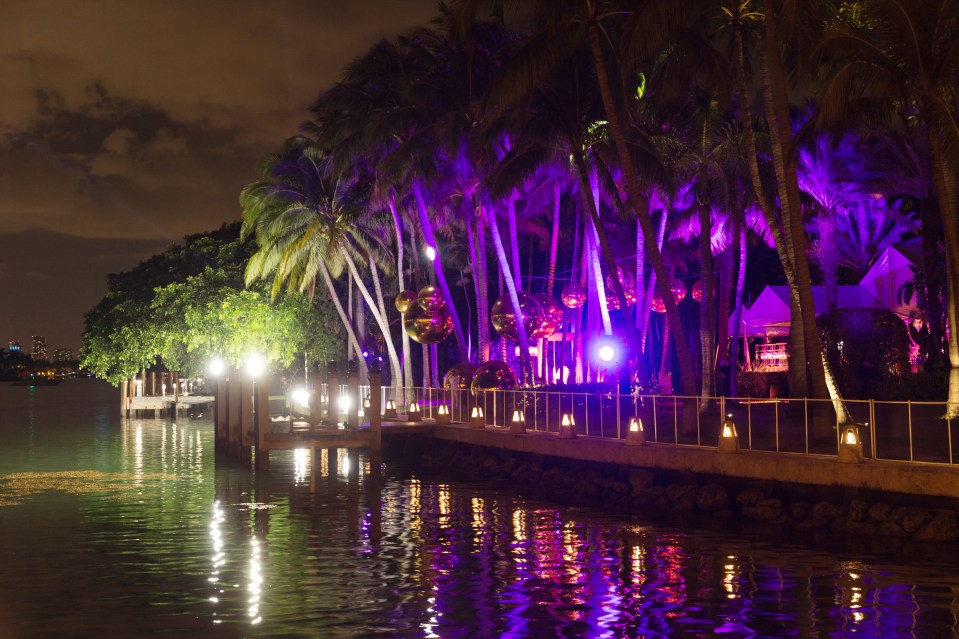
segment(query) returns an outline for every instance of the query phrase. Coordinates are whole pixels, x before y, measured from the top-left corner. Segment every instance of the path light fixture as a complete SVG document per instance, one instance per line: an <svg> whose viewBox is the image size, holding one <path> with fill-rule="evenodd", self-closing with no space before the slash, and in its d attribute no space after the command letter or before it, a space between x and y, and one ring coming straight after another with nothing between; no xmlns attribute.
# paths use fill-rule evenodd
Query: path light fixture
<svg viewBox="0 0 959 639"><path fill-rule="evenodd" d="M440 404L437 409L435 417L435 424L447 424L451 423L451 417L449 407L445 404Z"/></svg>
<svg viewBox="0 0 959 639"><path fill-rule="evenodd" d="M626 441L628 445L646 445L645 437L642 422L639 417L632 417L629 422L628 431Z"/></svg>
<svg viewBox="0 0 959 639"><path fill-rule="evenodd" d="M422 417L422 413L419 404L414 400L410 402L408 407L407 420L410 421L421 421Z"/></svg>
<svg viewBox="0 0 959 639"><path fill-rule="evenodd" d="M862 448L862 443L857 425L850 425L845 428L839 445L838 454L838 461L845 463L860 463L864 461L864 456Z"/></svg>
<svg viewBox="0 0 959 639"><path fill-rule="evenodd" d="M562 413L560 428L558 434L559 438L566 439L575 439L577 436L575 429L575 421L573 415L570 413Z"/></svg>
<svg viewBox="0 0 959 639"><path fill-rule="evenodd" d="M526 434L526 427L525 412L521 410L517 409L513 411L510 427L510 432L514 434Z"/></svg>
<svg viewBox="0 0 959 639"><path fill-rule="evenodd" d="M393 419L397 418L397 414L396 401L392 400L387 400L383 415L384 418Z"/></svg>
<svg viewBox="0 0 959 639"><path fill-rule="evenodd" d="M739 451L739 442L735 424L732 418L732 413L727 413L726 419L723 423L718 445L718 451L722 453L735 453Z"/></svg>
<svg viewBox="0 0 959 639"><path fill-rule="evenodd" d="M469 427L475 429L480 429L485 428L485 415L482 407L477 405L472 408L471 414L469 422Z"/></svg>

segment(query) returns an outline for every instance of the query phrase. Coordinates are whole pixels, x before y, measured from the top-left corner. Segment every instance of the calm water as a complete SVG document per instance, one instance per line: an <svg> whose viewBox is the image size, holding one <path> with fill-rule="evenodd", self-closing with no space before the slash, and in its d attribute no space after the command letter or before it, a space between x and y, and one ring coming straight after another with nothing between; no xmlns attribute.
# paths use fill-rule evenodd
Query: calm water
<svg viewBox="0 0 959 639"><path fill-rule="evenodd" d="M797 546L778 547L760 540L604 518L598 513L552 506L479 487L395 477L388 466L381 482L370 479L365 458L319 459L313 472L308 454L276 455L268 477L214 463L211 422L202 418L120 420L116 390L94 381L75 381L48 388L0 388L0 639L44 637L366 637L959 637L959 583L955 553L946 548L934 559L870 557Z"/></svg>

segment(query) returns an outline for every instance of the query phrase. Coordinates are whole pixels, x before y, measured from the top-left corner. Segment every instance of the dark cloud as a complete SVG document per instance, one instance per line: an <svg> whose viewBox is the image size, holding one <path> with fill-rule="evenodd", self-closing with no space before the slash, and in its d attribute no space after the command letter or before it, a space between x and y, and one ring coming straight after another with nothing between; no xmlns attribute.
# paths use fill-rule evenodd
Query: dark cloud
<svg viewBox="0 0 959 639"><path fill-rule="evenodd" d="M0 323L0 345L37 331L64 336L64 346L79 346L80 314L95 303L105 288L107 271L128 269L144 256L142 247L161 247L188 234L213 229L239 216L238 192L257 175L262 159L281 145L307 116L306 105L338 79L349 62L378 40L426 23L436 12L437 0L98 0L94 3L65 0L6 0L0 30L0 200L0 294L4 300ZM10 282L32 282L21 291ZM12 260L6 251L17 249L20 259Z"/></svg>

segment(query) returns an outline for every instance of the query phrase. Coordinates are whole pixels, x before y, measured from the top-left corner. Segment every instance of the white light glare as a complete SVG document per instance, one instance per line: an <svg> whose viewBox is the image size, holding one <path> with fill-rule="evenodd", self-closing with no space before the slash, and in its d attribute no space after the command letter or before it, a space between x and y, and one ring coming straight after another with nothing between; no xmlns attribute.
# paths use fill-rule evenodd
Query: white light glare
<svg viewBox="0 0 959 639"><path fill-rule="evenodd" d="M246 366L248 374L252 377L257 377L263 374L266 369L266 362L263 357L257 354L251 354L246 361Z"/></svg>
<svg viewBox="0 0 959 639"><path fill-rule="evenodd" d="M216 357L211 360L208 365L208 370L211 375L215 377L222 375L225 371L226 367L225 363L222 358Z"/></svg>
<svg viewBox="0 0 959 639"><path fill-rule="evenodd" d="M431 246L427 246L425 250L426 255L428 259L432 262L436 259L437 253L435 248Z"/></svg>
<svg viewBox="0 0 959 639"><path fill-rule="evenodd" d="M296 404L302 407L309 407L310 393L308 389L301 387L293 390L291 397Z"/></svg>
<svg viewBox="0 0 959 639"><path fill-rule="evenodd" d="M598 355L599 359L605 362L609 362L613 361L616 355L615 349L609 344L601 345L598 351Z"/></svg>

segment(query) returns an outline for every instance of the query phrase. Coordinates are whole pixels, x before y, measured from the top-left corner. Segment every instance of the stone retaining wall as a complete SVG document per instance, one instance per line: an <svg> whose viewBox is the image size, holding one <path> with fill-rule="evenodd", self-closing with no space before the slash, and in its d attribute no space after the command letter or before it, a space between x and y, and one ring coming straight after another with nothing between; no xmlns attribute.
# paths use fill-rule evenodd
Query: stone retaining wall
<svg viewBox="0 0 959 639"><path fill-rule="evenodd" d="M759 522L786 528L828 533L837 537L851 536L923 542L950 542L959 539L959 525L954 505L948 500L932 500L897 494L751 480L691 472L641 468L568 459L475 446L461 443L421 440L407 443L406 459L415 459L419 468L447 477L509 488L534 497L565 504L586 506L626 514L686 513L713 520Z"/></svg>

